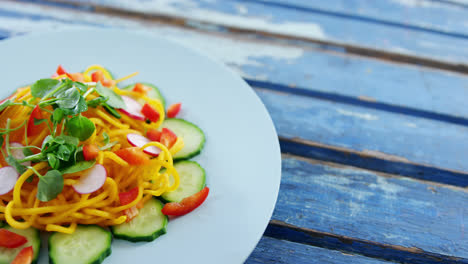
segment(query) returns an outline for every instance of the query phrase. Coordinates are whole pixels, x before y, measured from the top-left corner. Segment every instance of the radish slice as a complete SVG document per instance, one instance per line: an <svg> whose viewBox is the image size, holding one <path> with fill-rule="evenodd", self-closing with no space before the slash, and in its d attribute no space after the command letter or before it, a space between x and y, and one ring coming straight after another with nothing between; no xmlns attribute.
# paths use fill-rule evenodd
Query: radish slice
<svg viewBox="0 0 468 264"><path fill-rule="evenodd" d="M3 195L9 193L14 187L18 178L20 176L16 169L10 166L8 166L0 168L0 195Z"/></svg>
<svg viewBox="0 0 468 264"><path fill-rule="evenodd" d="M141 113L142 107L142 105L135 100L127 96L122 96L122 98L125 104L125 108L121 109L120 110L127 115L132 118L138 120L145 120L145 118L143 114Z"/></svg>
<svg viewBox="0 0 468 264"><path fill-rule="evenodd" d="M16 142L12 142L9 146L14 148L11 148L11 152L13 157L18 160L26 158L23 152L23 149L13 149L16 147L25 147L20 143ZM32 162L28 161L27 162L20 163L25 166L30 166Z"/></svg>
<svg viewBox="0 0 468 264"><path fill-rule="evenodd" d="M73 187L75 191L81 194L88 194L93 192L101 188L104 184L106 180L107 176L107 172L104 166L97 164L87 171L87 174L81 176L79 182L73 185Z"/></svg>
<svg viewBox="0 0 468 264"><path fill-rule="evenodd" d="M133 146L138 147L142 147L146 144L152 142L152 141L145 137L137 134L131 133L129 134L127 134L127 139L129 143ZM143 151L148 154L154 156L158 156L161 151L160 149L155 146L148 146L150 147L146 147Z"/></svg>

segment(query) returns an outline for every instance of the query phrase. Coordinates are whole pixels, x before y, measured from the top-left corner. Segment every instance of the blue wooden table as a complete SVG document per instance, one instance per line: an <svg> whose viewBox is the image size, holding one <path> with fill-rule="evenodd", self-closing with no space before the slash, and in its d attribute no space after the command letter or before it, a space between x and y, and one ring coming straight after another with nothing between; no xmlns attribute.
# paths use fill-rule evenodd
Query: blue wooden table
<svg viewBox="0 0 468 264"><path fill-rule="evenodd" d="M0 0L0 40L26 33L69 28L100 27L126 28L166 37L203 52L223 62L238 73L250 84L267 107L277 129L283 154L283 170L281 187L275 211L266 232L246 263L468 263L468 171L468 1L462 0L213 0L53 0L18 1Z"/></svg>

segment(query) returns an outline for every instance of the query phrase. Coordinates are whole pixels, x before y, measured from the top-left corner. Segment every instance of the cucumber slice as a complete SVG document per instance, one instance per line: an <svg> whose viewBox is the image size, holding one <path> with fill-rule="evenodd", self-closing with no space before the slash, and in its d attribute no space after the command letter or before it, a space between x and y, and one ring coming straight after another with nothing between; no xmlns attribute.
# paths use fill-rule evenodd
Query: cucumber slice
<svg viewBox="0 0 468 264"><path fill-rule="evenodd" d="M183 199L192 195L198 192L203 189L205 185L206 175L205 171L197 162L193 161L178 161L174 166L178 173L180 178L180 184L178 188L174 191L165 193L161 196L165 201L172 202L179 202Z"/></svg>
<svg viewBox="0 0 468 264"><path fill-rule="evenodd" d="M133 219L130 222L115 226L113 225L111 229L115 237L133 242L147 241L149 242L154 240L158 237L166 233L166 227L168 222L168 218L161 211L163 207L163 203L155 198L151 198L150 200L146 202L143 208L139 210L139 214Z"/></svg>
<svg viewBox="0 0 468 264"><path fill-rule="evenodd" d="M180 160L192 158L200 153L204 146L205 140L205 136L202 130L194 124L185 120L176 118L170 118L172 119L167 119L163 122L162 127L167 128L174 132L178 137L182 137L184 141L184 148L174 155L174 160Z"/></svg>
<svg viewBox="0 0 468 264"><path fill-rule="evenodd" d="M148 91L148 97L155 99L158 99L162 104L165 109L165 100L158 88L154 85L149 83L141 82L141 84L143 84L145 86L151 87L152 89ZM135 83L122 88L122 89L127 90L132 90L136 83Z"/></svg>
<svg viewBox="0 0 468 264"><path fill-rule="evenodd" d="M77 227L75 232L73 234L53 233L49 238L49 260L51 264L60 264L64 263L69 264L98 264L103 262L103 260L111 254L111 246L112 236L110 232L98 226L92 225L88 225L86 226L82 225Z"/></svg>
<svg viewBox="0 0 468 264"><path fill-rule="evenodd" d="M39 232L36 228L20 229L15 229L7 225L6 224L3 228L20 235L25 236L28 241L27 243L20 247L13 249L11 249L0 247L0 264L7 264L11 263L21 250L26 247L33 246L33 250L34 254L32 263L36 263L39 255L40 247L41 242Z"/></svg>

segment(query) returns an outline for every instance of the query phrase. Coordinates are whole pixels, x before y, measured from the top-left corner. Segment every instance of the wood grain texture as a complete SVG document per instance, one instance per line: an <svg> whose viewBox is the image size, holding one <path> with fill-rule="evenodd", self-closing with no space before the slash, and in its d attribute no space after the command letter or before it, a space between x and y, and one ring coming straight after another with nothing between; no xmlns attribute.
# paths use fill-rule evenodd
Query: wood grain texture
<svg viewBox="0 0 468 264"><path fill-rule="evenodd" d="M394 262L385 261L354 254L345 253L338 251L321 248L277 239L269 237L263 237L255 249L245 263L248 264L262 264L266 263L285 264L336 264L348 263L349 264L389 264Z"/></svg>
<svg viewBox="0 0 468 264"><path fill-rule="evenodd" d="M145 24L144 27L134 21L122 19L104 19L105 16L96 16L94 23L102 26L129 27L162 35L210 55L222 61L248 79L281 84L334 94L349 96L357 100L381 102L396 106L408 107L455 117L468 117L468 108L461 107L468 96L467 82L468 77L451 73L389 63L317 50L304 47L278 45L266 42L233 39L174 28L160 27L156 25ZM4 4L0 12L0 35L7 36L25 32L43 30L45 26L61 28L93 25L92 15L86 13L83 17L77 12L65 10L62 15L50 8L46 9L48 15L44 15L40 8L26 5L18 9L16 4ZM447 96L447 87L449 87L451 96ZM68 14L68 19L64 19L64 14Z"/></svg>
<svg viewBox="0 0 468 264"><path fill-rule="evenodd" d="M280 6L266 5L258 1L213 1L191 0L146 1L120 0L67 0L71 2L89 3L146 13L154 13L181 17L223 26L236 27L240 29L250 29L283 35L352 44L376 49L445 60L464 64L468 56L468 49L459 49L466 44L467 39L431 32L372 23L366 21L350 19L345 17L334 16L321 12L312 13L297 9L285 8Z"/></svg>
<svg viewBox="0 0 468 264"><path fill-rule="evenodd" d="M394 156L379 152L357 151L349 149L332 146L304 140L297 138L288 139L280 136L280 140L281 152L326 161L349 165L361 168L398 175L407 176L417 179L447 184L462 187L468 186L468 173L464 172L456 171L410 162L400 157Z"/></svg>
<svg viewBox="0 0 468 264"><path fill-rule="evenodd" d="M365 0L342 0L320 1L296 0L258 0L263 3L275 5L280 5L285 8L300 9L306 11L310 9L311 12L327 12L331 15L348 17L350 19L366 21L372 23L405 28L412 28L416 30L424 30L438 34L447 34L457 37L466 38L468 35L468 19L466 15L466 8L460 3L457 4L449 1L417 0L385 0L381 1ZM256 0L240 0L243 1L251 1L255 2Z"/></svg>
<svg viewBox="0 0 468 264"><path fill-rule="evenodd" d="M334 250L336 249L354 254L362 254L366 256L371 257L388 260L395 261L399 263L424 264L464 264L468 263L468 259L429 252L424 251L418 248L412 247L410 248L397 245L391 245L378 242L352 238L335 234L294 226L280 221L272 220L265 233L266 236L272 236L279 239L283 239L309 245L317 245L321 247Z"/></svg>
<svg viewBox="0 0 468 264"><path fill-rule="evenodd" d="M353 57L322 53L292 46L284 46L226 38L218 35L206 34L149 23L92 14L72 10L18 3L4 2L0 8L0 28L9 36L22 33L43 31L51 28L62 29L96 26L108 26L133 29L152 34L163 35L184 45L188 45L222 61L248 78L269 79L279 82L292 82L305 83L313 88L304 89L341 93L359 100L365 101L377 97L381 99L388 98L395 103L400 100L406 104L430 108L436 106L438 111L448 110L452 113L465 109L463 100L466 96L466 78L443 72L434 72L408 67L404 67ZM266 92L262 98L267 104L281 136L288 138L298 137L328 145L347 148L352 150L380 152L401 157L417 163L423 163L447 169L465 170L466 164L463 160L466 138L466 127L450 125L445 127L443 123L351 105L339 104L332 104L304 96L299 96ZM451 98L446 96L446 83L452 84L455 97ZM377 72L373 77L369 77L368 71ZM377 85L384 86L380 89L375 89ZM417 175L417 170L410 173ZM312 74L312 78L306 74Z"/></svg>
<svg viewBox="0 0 468 264"><path fill-rule="evenodd" d="M311 163L292 158L285 158L283 164L283 177L280 196L273 219L302 228L307 228L352 238L341 243L338 248L375 256L387 249L369 248L357 240L376 241L397 247L420 250L447 257L456 256L464 259L451 259L466 264L468 242L465 232L468 216L467 210L462 206L468 202L468 196L464 190L420 182L404 178L392 178L359 169ZM466 170L463 159L466 155L466 126L455 125L348 104L319 100L303 95L279 93L269 90L256 89L258 93L267 106L282 137L293 139L297 137L369 153L377 157L383 152L416 162L428 163L446 168ZM35 32L52 28L67 28L115 26L166 35L183 43L193 43L199 49L212 51L211 56L226 62L246 76L255 72L243 67L267 68L270 64L278 65L302 57L305 49L287 46L278 46L224 38L214 35L203 34L160 26L156 24L77 12L19 4L8 5L7 13L2 2L0 17L0 32L4 37L29 32ZM352 262L354 259L342 259L323 249L288 242L284 245L277 244L278 248L295 248L298 253L279 260L285 263L313 263L314 259L305 259L308 254L332 263ZM275 253L273 241L268 241L264 251L257 252L264 257L260 263L271 261L267 252ZM270 229L270 235L308 243L303 237L292 237L291 233L284 234ZM214 39L223 40L224 48L212 48L203 44ZM373 259L363 257L356 263L380 263ZM227 53L235 59L227 59L222 55ZM233 52L227 52L234 47L241 47ZM324 239L319 245L329 246ZM402 255L397 260L403 261L407 255ZM369 90L379 77L368 85ZM263 61L264 56L272 59ZM434 256L426 253L425 258ZM288 80L286 74L283 80Z"/></svg>
<svg viewBox="0 0 468 264"><path fill-rule="evenodd" d="M442 113L419 108L409 105L401 105L388 103L384 101L377 101L375 98L363 95L359 96L350 96L340 92L326 91L310 88L297 86L293 84L287 85L265 81L261 81L253 79L244 79L252 86L287 93L305 96L323 100L352 105L399 114L401 114L434 120L456 124L466 126L468 126L468 118L461 116L459 111L448 113ZM381 92L383 95L385 90L376 90L375 93ZM405 97L406 93L398 94L401 98ZM445 100L450 100L450 97L444 96ZM430 98L425 102L430 102ZM413 99L413 101L417 101L419 99ZM453 104L456 100L452 100ZM462 107L458 107L458 109L462 109ZM334 78L339 80L339 77ZM422 94L426 94L423 91Z"/></svg>
<svg viewBox="0 0 468 264"><path fill-rule="evenodd" d="M348 167L304 161L291 157L283 157L283 176L279 195L273 219L296 226L353 238L400 246L401 251L412 252L424 251L449 256L464 258L461 263L467 263L468 253L468 237L465 232L465 228L468 224L468 210L463 205L468 202L468 191L461 189L423 183L406 178L388 177L369 171ZM368 247L360 242L352 246L352 240L341 239L341 247L363 253L369 250L366 254L377 255L379 247ZM278 237L286 239L288 235L277 233ZM292 241L301 242L298 237L291 237ZM276 232L267 232L271 237ZM322 243L332 243L333 241L325 241ZM381 248L383 254L386 248Z"/></svg>
<svg viewBox="0 0 468 264"><path fill-rule="evenodd" d="M414 117L390 113L361 107L323 101L308 97L257 89L257 93L266 106L274 122L279 135L288 139L298 138L333 146L346 148L368 153L375 156L394 156L393 160L407 161L431 165L444 168L462 171L467 171L468 167L465 161L466 156L465 149L468 149L464 142L468 142L468 127L448 124Z"/></svg>
<svg viewBox="0 0 468 264"><path fill-rule="evenodd" d="M174 28L162 30L158 24L146 24L142 26L131 20L104 19L96 15L96 22L106 26L123 27L135 27L156 34L162 35L221 60L249 80L301 88L313 91L349 96L356 101L388 104L387 110L461 124L467 124L468 108L462 107L468 95L467 83L468 76L419 67L390 63L311 48L306 46L289 45L285 46L259 40L233 38L228 34L219 35L205 34L193 31ZM41 15L36 8L25 5L20 9L14 9L14 5L5 5L0 25L0 37L18 33L23 28L12 25L31 23L31 28L25 31L40 29L42 24L52 24L56 27L75 27L89 24L92 16L87 13L83 17L70 10L63 11L70 19L63 19L61 15L49 11L47 16ZM13 9L17 16L7 14ZM447 96L447 89L450 89L450 96Z"/></svg>

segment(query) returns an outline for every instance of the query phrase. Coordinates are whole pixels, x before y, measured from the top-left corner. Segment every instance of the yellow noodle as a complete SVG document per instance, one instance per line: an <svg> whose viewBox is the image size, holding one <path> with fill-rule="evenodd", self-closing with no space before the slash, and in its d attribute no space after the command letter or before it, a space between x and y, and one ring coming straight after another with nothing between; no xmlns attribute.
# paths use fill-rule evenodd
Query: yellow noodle
<svg viewBox="0 0 468 264"><path fill-rule="evenodd" d="M135 120L124 114L118 119L105 112L102 107L90 108L83 115L89 118L96 128L90 138L80 144L92 144L103 147L104 132L108 135L110 142L119 142L111 148L99 151L95 162L103 165L107 171L107 178L103 186L92 194L79 194L72 188L87 171L82 171L64 175L64 189L56 198L47 202L42 202L36 197L38 180L35 175L32 182L25 181L35 174L31 169L26 170L17 180L12 193L0 196L0 220L5 220L14 228L24 229L32 226L42 230L66 233L70 234L74 232L78 224L97 224L103 226L110 226L124 223L127 219L126 210L135 206L141 206L153 196L159 196L166 192L175 190L179 185L179 176L174 167L172 156L184 147L184 141L180 136L170 149L158 142L151 142L140 148L142 150L149 146L155 146L161 149L159 156L151 159L147 165L132 165L114 153L120 149L130 147L125 136L130 133L145 135L148 129L158 129L164 120L165 112L161 102L139 93L121 90L114 86L113 89L117 94L131 96L139 101L144 101L156 109L160 116L159 122L147 124L144 120ZM10 118L12 127L21 126L24 120L28 120L31 113L30 106L8 106L0 115L0 121ZM27 130L27 123L24 128L12 133L18 141L40 147L44 138L50 134L49 129L45 129L35 136L23 137ZM30 103L38 102L39 98L33 98L29 86L17 90L14 96L16 103L26 100ZM133 201L124 205L120 204L119 193L125 192L134 187L138 187L138 197ZM103 66L93 65L86 69L83 75L86 83L91 81L90 74L94 71L102 71L106 79L113 80L112 76ZM33 166L34 170L40 172L43 176L50 169L47 162L40 162ZM85 99L89 100L99 97L97 93L93 92ZM132 77L137 73L115 80L117 83ZM55 77L56 79L69 78L65 75ZM48 119L50 114L46 113Z"/></svg>
<svg viewBox="0 0 468 264"><path fill-rule="evenodd" d="M48 224L46 227L46 231L55 232L59 232L68 234L72 234L76 229L77 225L76 222L73 222L69 227L65 227L58 225L52 224Z"/></svg>
<svg viewBox="0 0 468 264"><path fill-rule="evenodd" d="M114 126L121 129L126 129L130 126L127 125L124 125L119 122L119 121L112 117L100 110L96 109L95 112L97 115Z"/></svg>

